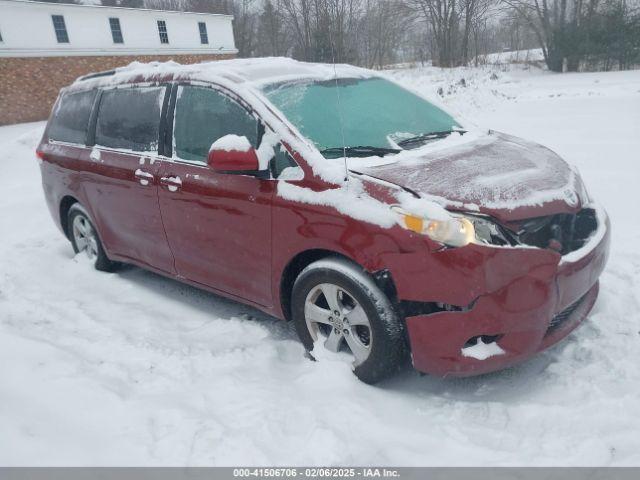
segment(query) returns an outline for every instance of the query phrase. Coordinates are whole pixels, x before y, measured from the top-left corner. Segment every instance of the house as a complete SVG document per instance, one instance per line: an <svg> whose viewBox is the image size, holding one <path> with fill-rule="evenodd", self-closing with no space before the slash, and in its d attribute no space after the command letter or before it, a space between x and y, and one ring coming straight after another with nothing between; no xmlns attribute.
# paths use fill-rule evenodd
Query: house
<svg viewBox="0 0 640 480"><path fill-rule="evenodd" d="M229 15L167 11L86 5L48 3L20 0L0 0L0 125L46 119L61 87L90 72L108 70L137 61L164 61L173 60L180 63L190 63L234 57L237 52L234 42L232 24L233 17Z"/></svg>

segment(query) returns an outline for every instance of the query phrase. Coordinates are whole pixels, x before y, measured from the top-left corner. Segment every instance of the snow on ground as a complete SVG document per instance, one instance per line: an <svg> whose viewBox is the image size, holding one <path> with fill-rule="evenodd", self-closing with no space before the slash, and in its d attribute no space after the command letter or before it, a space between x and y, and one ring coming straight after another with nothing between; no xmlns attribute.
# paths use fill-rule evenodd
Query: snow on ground
<svg viewBox="0 0 640 480"><path fill-rule="evenodd" d="M0 160L4 181L0 203L2 230L0 245L0 465L223 465L246 464L539 465L640 465L640 252L640 226L637 219L640 137L640 72L554 75L535 70L487 68L446 70L424 69L391 73L399 80L433 97L441 86L445 104L468 120L545 143L580 168L591 193L609 210L614 228L611 260L602 278L601 295L589 320L561 344L519 366L499 373L468 379L437 379L408 372L376 388L359 383L342 360L329 357L315 363L306 359L291 327L251 309L133 267L114 274L98 273L72 254L71 247L53 225L42 197L38 168L33 154L43 123L0 127Z"/></svg>
<svg viewBox="0 0 640 480"><path fill-rule="evenodd" d="M478 56L478 61L483 64L493 64L497 65L517 63L526 63L543 62L544 60L543 52L541 48L534 49L507 51Z"/></svg>

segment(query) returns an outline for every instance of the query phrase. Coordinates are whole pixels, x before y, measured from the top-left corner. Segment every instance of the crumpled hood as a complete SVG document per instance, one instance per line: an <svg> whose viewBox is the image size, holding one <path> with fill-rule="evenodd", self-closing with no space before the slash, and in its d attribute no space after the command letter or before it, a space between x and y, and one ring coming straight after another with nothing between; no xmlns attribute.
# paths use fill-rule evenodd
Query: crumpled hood
<svg viewBox="0 0 640 480"><path fill-rule="evenodd" d="M491 215L504 222L554 214L576 212L587 199L581 179L558 155L543 146L501 133L491 132L469 142L433 151L417 152L415 157L384 165L358 169L361 173L402 186L427 197L434 197L447 208L456 210L477 211Z"/></svg>

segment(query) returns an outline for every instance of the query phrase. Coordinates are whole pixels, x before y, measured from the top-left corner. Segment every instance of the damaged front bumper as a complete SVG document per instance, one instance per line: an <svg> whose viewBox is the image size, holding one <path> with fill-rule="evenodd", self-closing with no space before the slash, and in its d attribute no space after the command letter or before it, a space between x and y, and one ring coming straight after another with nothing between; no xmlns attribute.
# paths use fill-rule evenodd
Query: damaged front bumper
<svg viewBox="0 0 640 480"><path fill-rule="evenodd" d="M594 304L598 293L598 279L605 266L609 251L610 231L609 221L604 211L598 209L598 228L582 248L564 256L547 249L520 247L505 248L473 244L463 248L438 251L428 256L416 253L389 254L385 259L396 284L398 299L415 302L439 302L451 305L468 306L450 311L413 315L405 319L415 368L423 372L441 376L468 376L499 370L524 360L564 338L586 317Z"/></svg>

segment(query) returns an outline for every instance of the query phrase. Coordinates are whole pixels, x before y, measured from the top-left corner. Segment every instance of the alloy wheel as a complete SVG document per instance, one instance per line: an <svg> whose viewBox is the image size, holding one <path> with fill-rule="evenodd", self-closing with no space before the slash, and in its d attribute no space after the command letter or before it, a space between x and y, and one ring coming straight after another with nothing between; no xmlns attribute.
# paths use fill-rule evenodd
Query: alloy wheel
<svg viewBox="0 0 640 480"><path fill-rule="evenodd" d="M72 229L75 244L79 252L84 252L89 259L94 260L98 255L98 240L95 231L87 218L81 214L77 214L73 220Z"/></svg>
<svg viewBox="0 0 640 480"><path fill-rule="evenodd" d="M314 341L317 341L319 337L324 338L324 347L333 352L341 351L346 346L353 355L355 367L362 364L370 354L373 340L370 321L364 309L351 293L338 286L330 283L322 283L311 289L306 298L304 312L307 327Z"/></svg>

